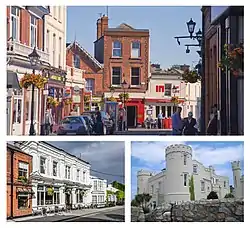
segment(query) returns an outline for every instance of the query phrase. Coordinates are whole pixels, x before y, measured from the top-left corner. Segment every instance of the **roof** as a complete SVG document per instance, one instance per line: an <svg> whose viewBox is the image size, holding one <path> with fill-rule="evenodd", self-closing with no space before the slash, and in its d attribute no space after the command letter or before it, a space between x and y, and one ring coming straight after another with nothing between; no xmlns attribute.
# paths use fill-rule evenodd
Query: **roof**
<svg viewBox="0 0 250 228"><path fill-rule="evenodd" d="M129 30L133 30L135 29L131 26L125 23L121 23L123 24L121 24L116 28L122 29Z"/></svg>
<svg viewBox="0 0 250 228"><path fill-rule="evenodd" d="M18 147L9 143L7 143L7 150L8 148L13 151L22 153L28 156L32 157L34 157L28 154L23 151Z"/></svg>
<svg viewBox="0 0 250 228"><path fill-rule="evenodd" d="M121 24L115 28L108 28L107 31L124 31L128 32L126 31L137 32L149 32L149 30L147 29L136 29L132 27L132 26L125 23L123 23Z"/></svg>
<svg viewBox="0 0 250 228"><path fill-rule="evenodd" d="M88 51L81 46L78 42L75 41L71 43L66 43L66 48L69 49L72 47L74 46L72 45L76 45L80 50L81 51L88 57L90 58L90 59L94 64L95 65L99 68L102 69L103 67L98 61L98 60L93 57Z"/></svg>

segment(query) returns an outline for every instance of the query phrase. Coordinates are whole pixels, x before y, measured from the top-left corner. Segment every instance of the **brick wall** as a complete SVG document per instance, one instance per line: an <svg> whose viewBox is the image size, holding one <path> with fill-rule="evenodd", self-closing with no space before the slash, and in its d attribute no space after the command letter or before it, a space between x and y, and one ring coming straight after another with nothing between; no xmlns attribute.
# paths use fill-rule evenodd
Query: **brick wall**
<svg viewBox="0 0 250 228"><path fill-rule="evenodd" d="M32 156L29 155L21 152L16 151L14 152L13 173L14 182L13 185L13 196L11 196L11 152L8 147L7 152L7 171L6 175L7 183L7 217L11 216L11 200L13 200L13 217L17 217L32 214L32 200L30 196L29 203L29 207L25 209L20 210L19 208L18 210L18 205L17 188L20 187L29 188L29 189L33 186L29 185L25 185L17 181L18 179L18 173L19 161L21 161L29 164L29 177L32 170Z"/></svg>

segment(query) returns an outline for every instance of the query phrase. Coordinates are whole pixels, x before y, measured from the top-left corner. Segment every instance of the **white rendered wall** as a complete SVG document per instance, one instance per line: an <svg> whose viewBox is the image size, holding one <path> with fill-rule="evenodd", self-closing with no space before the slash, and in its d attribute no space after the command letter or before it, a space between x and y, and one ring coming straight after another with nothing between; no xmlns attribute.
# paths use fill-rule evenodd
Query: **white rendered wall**
<svg viewBox="0 0 250 228"><path fill-rule="evenodd" d="M235 198L241 198L242 196L242 185L240 179L241 181L241 174L240 161L236 161L232 162L233 178L234 184Z"/></svg>

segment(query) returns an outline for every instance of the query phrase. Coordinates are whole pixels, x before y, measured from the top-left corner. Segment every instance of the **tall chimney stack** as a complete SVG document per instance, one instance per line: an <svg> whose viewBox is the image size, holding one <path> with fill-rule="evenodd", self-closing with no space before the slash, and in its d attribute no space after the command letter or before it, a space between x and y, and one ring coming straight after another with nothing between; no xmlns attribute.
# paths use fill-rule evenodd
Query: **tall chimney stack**
<svg viewBox="0 0 250 228"><path fill-rule="evenodd" d="M101 26L101 20L100 17L97 21L97 39L98 39L102 36L101 33L102 35Z"/></svg>
<svg viewBox="0 0 250 228"><path fill-rule="evenodd" d="M104 15L103 16L101 19L101 36L103 36L104 35L104 31L108 29L108 17Z"/></svg>

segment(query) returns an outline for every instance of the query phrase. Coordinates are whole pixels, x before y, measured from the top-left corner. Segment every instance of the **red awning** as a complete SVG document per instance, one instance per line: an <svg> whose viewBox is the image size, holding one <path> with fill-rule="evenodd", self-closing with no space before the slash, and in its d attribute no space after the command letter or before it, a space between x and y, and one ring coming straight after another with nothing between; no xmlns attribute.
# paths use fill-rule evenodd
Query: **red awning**
<svg viewBox="0 0 250 228"><path fill-rule="evenodd" d="M152 103L174 103L170 100L172 99L145 99L145 102ZM182 103L186 101L183 99L178 99L180 103Z"/></svg>

